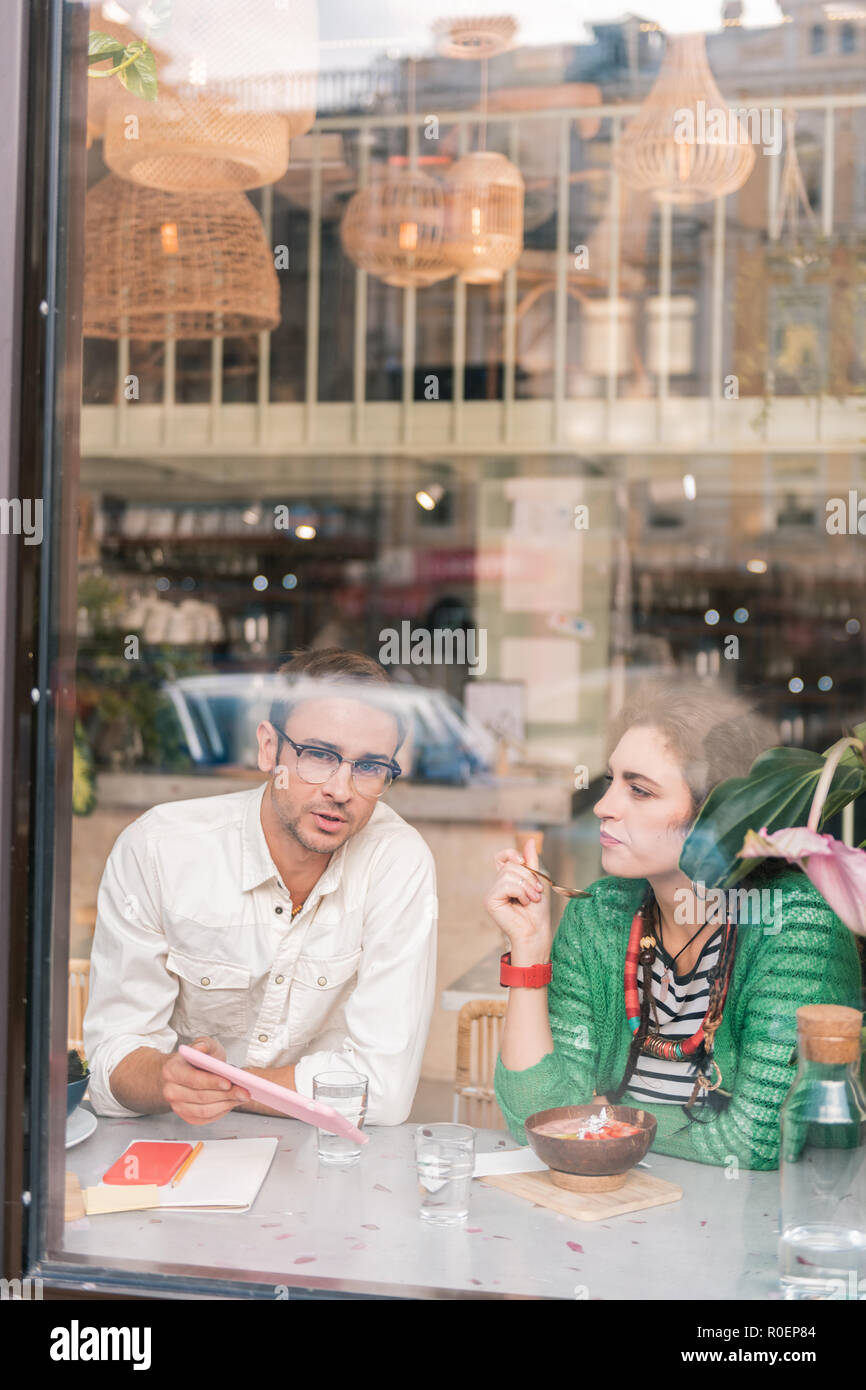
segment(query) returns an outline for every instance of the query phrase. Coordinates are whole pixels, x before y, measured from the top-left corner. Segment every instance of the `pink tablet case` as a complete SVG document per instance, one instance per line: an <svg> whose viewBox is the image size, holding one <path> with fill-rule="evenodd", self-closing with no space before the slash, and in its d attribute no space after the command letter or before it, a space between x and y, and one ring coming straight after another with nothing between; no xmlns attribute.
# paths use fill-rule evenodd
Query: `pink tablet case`
<svg viewBox="0 0 866 1390"><path fill-rule="evenodd" d="M369 1137L331 1107L234 1066L186 1045L180 1045L178 1051L190 1064L226 1079L248 1091L251 1098L280 1112L362 1144L369 1142Z"/></svg>

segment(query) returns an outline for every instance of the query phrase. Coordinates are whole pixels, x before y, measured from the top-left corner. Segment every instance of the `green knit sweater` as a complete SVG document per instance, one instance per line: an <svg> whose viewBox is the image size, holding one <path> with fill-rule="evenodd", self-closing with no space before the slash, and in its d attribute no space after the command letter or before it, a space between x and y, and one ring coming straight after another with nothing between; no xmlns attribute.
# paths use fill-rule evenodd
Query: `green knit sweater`
<svg viewBox="0 0 866 1390"><path fill-rule="evenodd" d="M732 1096L726 1110L715 1114L698 1101L692 1110L702 1115L691 1122L683 1106L672 1104L649 1104L624 1094L621 1101L650 1111L659 1121L654 1146L658 1152L721 1166L734 1159L744 1168L773 1169L779 1165L779 1110L796 1074L789 1062L796 1043L796 1009L807 1003L834 1003L861 1009L859 960L853 937L800 870L787 869L772 877L755 874L740 887L763 886L781 893L780 929L776 930L770 896L764 915L753 911L754 924L741 912L735 959L723 1019L715 1038L714 1057L722 1073L721 1088ZM517 1142L526 1143L524 1121L531 1113L556 1106L584 1103L617 1087L623 1077L631 1039L624 1004L624 966L631 921L647 890L647 881L605 877L591 885L591 898L569 901L554 940L548 1002L554 1051L524 1070L509 1070L498 1058L494 1084L499 1105Z"/></svg>

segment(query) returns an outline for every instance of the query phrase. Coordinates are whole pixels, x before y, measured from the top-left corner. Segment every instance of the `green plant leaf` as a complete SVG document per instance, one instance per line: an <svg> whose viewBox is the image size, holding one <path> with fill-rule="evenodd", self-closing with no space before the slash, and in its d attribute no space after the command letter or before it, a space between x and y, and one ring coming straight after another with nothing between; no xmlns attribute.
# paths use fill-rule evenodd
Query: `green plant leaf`
<svg viewBox="0 0 866 1390"><path fill-rule="evenodd" d="M863 754L852 747L848 747L845 751L840 759L840 766L850 766L863 765ZM866 744L866 722L856 725L851 731L853 736L859 739ZM826 757L830 750L826 749L822 756Z"/></svg>
<svg viewBox="0 0 866 1390"><path fill-rule="evenodd" d="M114 57L116 65L124 53L124 45L116 37L100 32L94 31L89 34L88 57L88 65L103 61L110 57Z"/></svg>
<svg viewBox="0 0 866 1390"><path fill-rule="evenodd" d="M156 99L158 94L158 85L155 59L153 53L147 46L143 46L141 53L131 65L118 74L119 79L132 94L145 100L152 101Z"/></svg>
<svg viewBox="0 0 866 1390"><path fill-rule="evenodd" d="M824 766L824 758L807 750L778 747L759 755L746 777L728 779L713 788L683 846L678 866L691 880L704 882L709 887L730 887L753 871L763 860L738 860L747 830L773 830L806 824L817 783ZM848 765L841 759L823 809L821 824L862 793L866 785L866 770L861 760Z"/></svg>
<svg viewBox="0 0 866 1390"><path fill-rule="evenodd" d="M76 719L74 727L73 758L73 782L72 799L73 813L77 815L87 815L91 813L96 803L93 760L93 756L80 720Z"/></svg>

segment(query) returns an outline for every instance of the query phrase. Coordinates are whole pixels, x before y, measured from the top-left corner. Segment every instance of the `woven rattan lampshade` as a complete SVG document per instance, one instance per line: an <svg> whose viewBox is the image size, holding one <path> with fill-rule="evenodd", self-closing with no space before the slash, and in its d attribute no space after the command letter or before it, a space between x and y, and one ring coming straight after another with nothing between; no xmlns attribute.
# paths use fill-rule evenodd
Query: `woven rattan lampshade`
<svg viewBox="0 0 866 1390"><path fill-rule="evenodd" d="M496 11L498 7L495 3L486 5L480 0L471 0L468 5L463 6L463 13L454 13L434 22L433 29L440 50L446 57L468 59L496 56L512 48L517 30L517 23L512 17ZM460 10L452 1L448 9Z"/></svg>
<svg viewBox="0 0 866 1390"><path fill-rule="evenodd" d="M213 192L238 191L274 182L285 173L290 153L287 118L276 113L240 111L205 98L180 99L162 89L156 101L144 101L122 91L111 101L105 117L104 158L109 168L124 179L167 191Z"/></svg>
<svg viewBox="0 0 866 1390"><path fill-rule="evenodd" d="M661 69L654 85L637 114L626 124L614 160L623 179L631 188L648 190L659 200L678 205L690 205L734 192L744 184L755 164L755 151L746 133L724 101L708 64L704 34L688 34L669 38Z"/></svg>
<svg viewBox="0 0 866 1390"><path fill-rule="evenodd" d="M524 182L520 171L504 155L488 150L465 155L453 165L446 177L446 256L463 281L473 284L495 283L517 261L523 248L523 216Z"/></svg>
<svg viewBox="0 0 866 1390"><path fill-rule="evenodd" d="M274 328L279 321L279 285L272 254L255 210L243 194L173 194L140 187L109 175L87 193L85 221L84 335L93 337L151 339L203 338L245 334Z"/></svg>
<svg viewBox="0 0 866 1390"><path fill-rule="evenodd" d="M137 35L165 52L165 61L157 63L159 82L184 101L201 96L239 111L280 113L287 118L292 137L310 129L315 119L319 56L318 0L174 0L166 7L153 6L152 0L123 0L123 8L130 13L129 24ZM163 9L154 25L154 10Z"/></svg>
<svg viewBox="0 0 866 1390"><path fill-rule="evenodd" d="M374 174L368 186L358 191L348 203L341 224L341 241L346 254L356 265L392 285L400 287L427 287L454 274L455 268L445 253L445 199L441 185L432 177L416 169L387 166Z"/></svg>

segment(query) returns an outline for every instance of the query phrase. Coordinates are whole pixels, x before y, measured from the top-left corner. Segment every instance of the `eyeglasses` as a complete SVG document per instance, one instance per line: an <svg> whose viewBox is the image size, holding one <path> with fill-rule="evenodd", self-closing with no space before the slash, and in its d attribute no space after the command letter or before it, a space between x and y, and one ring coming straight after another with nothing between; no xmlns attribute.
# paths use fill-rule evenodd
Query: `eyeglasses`
<svg viewBox="0 0 866 1390"><path fill-rule="evenodd" d="M393 761L386 762L373 759L352 760L343 758L336 752L314 745L298 745L286 734L274 726L278 740L284 740L291 745L297 756L297 773L302 780L309 784L324 784L336 773L344 761L351 766L351 779L355 791L366 797L379 797L401 773L399 766Z"/></svg>

